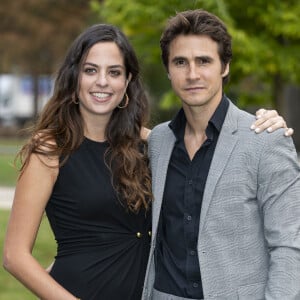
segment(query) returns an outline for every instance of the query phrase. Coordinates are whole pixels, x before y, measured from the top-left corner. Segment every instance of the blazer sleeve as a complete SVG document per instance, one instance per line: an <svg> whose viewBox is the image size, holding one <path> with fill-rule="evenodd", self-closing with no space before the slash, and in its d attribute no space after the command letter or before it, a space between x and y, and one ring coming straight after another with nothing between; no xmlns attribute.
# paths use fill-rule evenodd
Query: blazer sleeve
<svg viewBox="0 0 300 300"><path fill-rule="evenodd" d="M279 132L271 134L266 134L264 148L261 152L259 163L258 176L258 202L261 208L264 227L264 234L270 257L268 280L265 292L265 299L278 299L293 300L300 299L300 169L296 151L292 139L284 137L281 130Z"/></svg>

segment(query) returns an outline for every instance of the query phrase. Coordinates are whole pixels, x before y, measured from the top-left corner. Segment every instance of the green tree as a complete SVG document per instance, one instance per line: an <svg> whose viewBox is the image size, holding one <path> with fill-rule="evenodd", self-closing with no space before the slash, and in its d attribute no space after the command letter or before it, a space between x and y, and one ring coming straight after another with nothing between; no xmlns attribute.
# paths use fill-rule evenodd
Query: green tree
<svg viewBox="0 0 300 300"><path fill-rule="evenodd" d="M233 50L234 56L231 66L231 84L225 91L231 95L238 95L239 104L243 106L256 104L274 106L281 111L285 100L283 96L284 86L289 83L299 84L300 80L299 64L300 48L300 1L289 0L285 1L275 0L266 1L262 0L247 0L243 1L237 0L226 1L218 0L167 0L109 0L103 1L91 0L92 8L105 21L118 25L130 38L142 63L145 80L155 101L160 103L160 107L171 108L176 102L174 95L170 92L170 88L160 61L159 38L168 17L179 11L198 8L206 9L216 14L227 24L229 31L233 37Z"/></svg>
<svg viewBox="0 0 300 300"><path fill-rule="evenodd" d="M121 0L108 0L102 1L96 0L92 0L91 3L92 10L96 12L101 19L120 27L130 39L136 51L142 66L143 78L150 92L153 115L152 118L154 124L169 117L178 106L178 101L170 89L170 85L160 59L159 39L167 19L178 11L200 7L206 2L206 8L217 13L225 19L230 19L227 14L225 1L221 0L217 1L177 0L129 0L125 1ZM160 113L156 113L158 108Z"/></svg>
<svg viewBox="0 0 300 300"><path fill-rule="evenodd" d="M237 0L231 0L228 9L231 16L234 21L234 28L236 28L233 35L235 59L233 63L235 82L238 81L239 73L244 77L251 76L255 83L264 83L269 89L273 104L277 109L284 113L285 102L284 89L287 84L300 84L300 67L299 63L300 55L300 2L296 0L279 1L275 0L271 1L264 1L258 0L252 1L246 0L242 2Z"/></svg>
<svg viewBox="0 0 300 300"><path fill-rule="evenodd" d="M73 0L72 2L65 0L56 1L50 0L1 0L0 11L0 42L2 46L0 48L0 73L9 73L16 72L31 75L34 80L34 85L35 105L34 109L36 117L38 110L38 105L37 101L38 89L38 77L42 74L52 74L61 60L70 43L82 30L90 20L91 17L89 3L85 0Z"/></svg>

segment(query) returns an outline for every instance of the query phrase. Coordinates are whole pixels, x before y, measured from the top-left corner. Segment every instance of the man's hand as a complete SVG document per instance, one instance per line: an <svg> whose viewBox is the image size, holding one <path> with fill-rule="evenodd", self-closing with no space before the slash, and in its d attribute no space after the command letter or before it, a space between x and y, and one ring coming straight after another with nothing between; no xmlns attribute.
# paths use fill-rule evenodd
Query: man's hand
<svg viewBox="0 0 300 300"><path fill-rule="evenodd" d="M256 118L257 120L251 125L251 129L258 133L263 132L261 131L267 130L267 132L272 132L280 128L285 128L285 136L289 136L293 135L294 131L292 128L288 128L286 123L282 116L278 115L278 113L276 110L272 110L260 109L256 111Z"/></svg>

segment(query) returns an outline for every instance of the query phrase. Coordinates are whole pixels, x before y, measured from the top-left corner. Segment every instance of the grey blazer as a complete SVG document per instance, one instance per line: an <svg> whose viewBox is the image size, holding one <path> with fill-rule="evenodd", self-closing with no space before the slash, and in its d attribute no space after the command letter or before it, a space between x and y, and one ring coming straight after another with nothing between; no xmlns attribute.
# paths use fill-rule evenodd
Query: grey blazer
<svg viewBox="0 0 300 300"><path fill-rule="evenodd" d="M197 249L205 299L232 300L238 299L251 300L267 299L300 300L300 168L292 138L283 137L283 131L279 130L271 134L267 133L255 134L249 128L255 117L237 108L231 102L222 128L207 179L202 205ZM154 128L149 138L149 152L152 170L154 199L153 208L152 240L142 299L151 299L155 275L154 262L155 243L168 165L175 141L175 137L166 122Z"/></svg>

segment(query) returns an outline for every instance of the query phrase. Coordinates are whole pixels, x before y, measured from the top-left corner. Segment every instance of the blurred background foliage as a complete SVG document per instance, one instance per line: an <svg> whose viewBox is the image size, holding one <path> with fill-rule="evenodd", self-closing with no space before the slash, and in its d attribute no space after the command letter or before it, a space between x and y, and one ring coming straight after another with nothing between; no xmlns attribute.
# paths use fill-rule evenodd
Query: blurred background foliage
<svg viewBox="0 0 300 300"><path fill-rule="evenodd" d="M160 59L159 39L167 19L178 11L200 8L208 10L220 17L227 25L233 39L233 60L231 64L231 73L230 82L225 88L225 92L240 106L252 112L258 107L276 108L287 120L289 125L296 129L295 138L300 137L300 128L297 116L300 112L299 86L300 80L300 2L296 0L250 0L184 0L75 0L71 2L67 0L1 0L0 11L0 73L9 72L25 72L35 76L39 74L53 74L72 40L85 28L94 23L105 22L117 25L127 34L135 48L141 64L143 80L151 101L152 110L151 125L169 119L178 108L180 104L171 91L170 85Z"/></svg>

